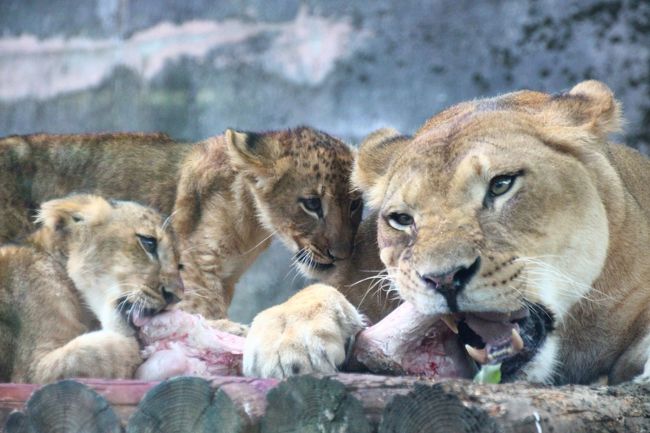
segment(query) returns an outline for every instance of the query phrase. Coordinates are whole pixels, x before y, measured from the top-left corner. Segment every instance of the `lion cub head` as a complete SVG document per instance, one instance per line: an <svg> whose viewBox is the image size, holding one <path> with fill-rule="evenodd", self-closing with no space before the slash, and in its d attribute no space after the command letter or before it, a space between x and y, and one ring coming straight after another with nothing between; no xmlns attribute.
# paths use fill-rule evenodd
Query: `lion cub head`
<svg viewBox="0 0 650 433"><path fill-rule="evenodd" d="M346 259L351 255L354 245L354 239L362 214L362 201L359 193L351 192L349 180L354 158L353 151L342 142L326 134L307 127L291 130L261 133L247 133L227 130L225 136L230 159L235 168L244 175L254 197L261 221L269 231L277 235L295 254L294 263L307 275L315 278L333 269L337 261Z"/></svg>
<svg viewBox="0 0 650 433"><path fill-rule="evenodd" d="M619 109L610 90L600 82L588 81L575 86L570 92L556 95L527 91L459 104L433 117L412 137L400 137L393 131L381 131L362 144L353 180L364 192L371 207L378 210L378 243L382 262L401 296L425 314L448 314L473 357L484 362L500 356L512 337L515 347L525 343L526 350L512 360L511 371L530 360L551 329L569 315L569 309L589 292L604 265L608 247L608 213L621 210L618 203L604 203L602 190L621 191L621 184L606 158L606 136L619 127Z"/></svg>
<svg viewBox="0 0 650 433"><path fill-rule="evenodd" d="M95 195L75 195L49 201L41 206L38 219L42 226L31 238L34 243L57 258L65 267L69 276L89 307L101 323L102 327L129 335L149 317L160 311L170 304L178 301L183 292L183 286L179 273L178 253L175 248L174 237L170 227L157 212L150 208L128 201L108 201Z"/></svg>

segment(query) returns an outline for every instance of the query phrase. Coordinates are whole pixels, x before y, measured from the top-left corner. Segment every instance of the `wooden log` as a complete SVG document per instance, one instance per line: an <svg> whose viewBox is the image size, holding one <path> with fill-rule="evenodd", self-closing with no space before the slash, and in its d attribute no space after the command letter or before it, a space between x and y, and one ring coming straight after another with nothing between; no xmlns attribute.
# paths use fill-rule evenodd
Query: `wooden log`
<svg viewBox="0 0 650 433"><path fill-rule="evenodd" d="M56 383L44 386L33 394L27 404L24 412L15 412L10 415L5 425L5 433L41 433L56 432L121 433L121 427L118 417L105 399L85 385L71 380L65 380Z"/></svg>
<svg viewBox="0 0 650 433"><path fill-rule="evenodd" d="M259 421L266 411L267 405L267 395L271 389L277 385L280 381L273 379L239 378L217 378L211 382L217 390L215 394L214 403L220 421L221 431L236 433L255 433L259 431Z"/></svg>
<svg viewBox="0 0 650 433"><path fill-rule="evenodd" d="M149 391L140 402L136 411L129 420L126 430L127 433L159 433L189 431L199 433L214 432L213 426L218 424L217 413L212 405L213 395L213 390L208 381L195 377L179 377L164 381Z"/></svg>
<svg viewBox="0 0 650 433"><path fill-rule="evenodd" d="M340 382L329 377L319 378L308 376L296 376L288 379L269 391L268 396L268 405L265 415L261 418L260 433L318 433L340 432L359 433L371 433L371 426L364 414L361 403L347 391L345 386Z"/></svg>
<svg viewBox="0 0 650 433"><path fill-rule="evenodd" d="M256 432L292 431L399 432L423 431L438 432L533 432L577 433L588 432L650 432L650 385L628 384L616 387L599 387L573 386L553 387L519 383L496 385L479 385L464 381L436 382L430 379L413 377L390 377L360 374L339 374L325 377L300 376L281 382L275 380L237 377L217 377L210 381L186 377L174 379L159 384L134 381L97 381L93 385L113 404L131 408L117 415L124 422L124 413L133 413L126 431L157 432L175 431ZM84 410L89 419L101 412L112 413L87 386L81 385L65 385L63 386L73 390L49 392L56 397L43 399L42 392L48 387L61 387L61 383L44 387L34 393L23 412L12 414L5 426L7 432L35 432L34 423L55 424L59 421L43 423L32 419L40 417L40 400L64 410ZM18 385L16 394L26 395L30 388L26 385ZM0 405L9 400L3 393L0 385ZM136 408L136 404L149 388L149 392ZM83 402L69 407L79 399Z"/></svg>
<svg viewBox="0 0 650 433"><path fill-rule="evenodd" d="M398 432L402 433L419 432L506 433L543 432L566 433L604 433L618 432L633 433L650 431L650 385L629 384L615 387L600 387L572 386L552 387L519 383L500 385L480 385L459 381L449 381L430 386L416 385L413 391L404 396L398 396L387 405L379 430L380 433Z"/></svg>
<svg viewBox="0 0 650 433"><path fill-rule="evenodd" d="M85 385L99 394L107 400L124 425L136 408L141 399L146 392L157 384L157 382L147 382L130 380L77 379L76 381ZM4 425L10 413L16 410L22 410L31 395L42 387L42 385L34 384L26 384L0 383L0 425Z"/></svg>

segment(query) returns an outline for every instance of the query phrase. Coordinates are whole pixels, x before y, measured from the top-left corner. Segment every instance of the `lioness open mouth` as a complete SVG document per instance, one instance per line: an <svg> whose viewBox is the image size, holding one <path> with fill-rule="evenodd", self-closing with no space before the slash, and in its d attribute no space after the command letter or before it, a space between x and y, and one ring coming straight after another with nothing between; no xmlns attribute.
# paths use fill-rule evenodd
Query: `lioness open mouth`
<svg viewBox="0 0 650 433"><path fill-rule="evenodd" d="M320 271L324 271L334 268L334 262L322 262L317 260L317 255L305 249L301 249L300 251L295 254L294 259L298 262L308 267L313 270Z"/></svg>
<svg viewBox="0 0 650 433"><path fill-rule="evenodd" d="M534 357L553 328L553 318L549 311L541 305L533 304L512 313L459 313L451 315L423 316L416 312L412 305L405 303L384 319L360 335L357 341L353 358L359 361L372 372L388 374L412 374L429 376L437 379L452 378L472 378L481 365L501 363L502 381L513 380L520 369Z"/></svg>

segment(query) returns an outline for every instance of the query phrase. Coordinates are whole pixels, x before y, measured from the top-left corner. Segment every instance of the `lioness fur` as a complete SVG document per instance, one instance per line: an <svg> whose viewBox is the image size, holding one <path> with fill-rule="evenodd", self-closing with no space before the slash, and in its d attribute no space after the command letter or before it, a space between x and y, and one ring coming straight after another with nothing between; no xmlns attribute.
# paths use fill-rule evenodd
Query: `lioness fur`
<svg viewBox="0 0 650 433"><path fill-rule="evenodd" d="M542 306L550 325L546 337L510 378L552 383L589 383L606 374L610 383L650 379L650 257L647 253L650 237L650 161L635 150L608 141L608 135L621 129L621 110L610 89L598 81L584 81L565 93L554 95L527 90L459 104L431 118L411 139L385 130L374 135L361 145L352 179L374 212L376 221L364 221L357 237L358 248L353 259L368 269L377 269L377 255L370 252L375 241L390 286L424 314L479 312L507 313L534 305ZM345 291L354 290L354 282L361 279L357 268L331 280ZM440 290L438 282L462 272L464 280L453 290ZM300 350L316 350L309 344L287 344ZM269 331L272 327L265 322L266 338L277 340ZM320 318L334 316L334 311L320 311ZM363 228L368 224L376 224L376 232ZM258 334L254 321L250 336ZM267 365L258 369L272 371Z"/></svg>
<svg viewBox="0 0 650 433"><path fill-rule="evenodd" d="M184 268L182 275L188 291L179 307L215 319L224 318L238 279L276 235L296 254L298 266L308 276L317 277L330 271L335 262L348 258L352 250L354 236L361 217L360 194L350 193L349 178L353 161L353 151L339 140L310 128L302 127L291 130L261 133L246 133L230 130L224 134L195 144L178 143L161 134L132 134L50 135L11 136L0 140L0 234L0 240L11 240L32 230L29 211L46 200L73 192L89 192L148 204L171 216L172 226L177 234Z"/></svg>
<svg viewBox="0 0 650 433"><path fill-rule="evenodd" d="M77 195L45 202L38 216L43 225L25 245L5 245L0 248L0 381L43 383L70 377L130 378L141 361L133 323L136 318L156 313L181 297L183 288L178 269L178 257L173 234L156 211L131 202L109 202L99 196ZM145 250L140 237L146 238L151 251Z"/></svg>

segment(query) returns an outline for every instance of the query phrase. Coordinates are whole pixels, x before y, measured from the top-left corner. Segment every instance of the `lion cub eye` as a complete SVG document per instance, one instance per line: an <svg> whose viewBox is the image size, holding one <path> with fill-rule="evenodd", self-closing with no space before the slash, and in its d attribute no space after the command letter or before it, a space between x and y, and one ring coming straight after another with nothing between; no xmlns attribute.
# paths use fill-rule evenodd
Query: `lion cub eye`
<svg viewBox="0 0 650 433"><path fill-rule="evenodd" d="M137 234L138 239L140 244L146 252L152 255L157 256L157 239L152 237Z"/></svg>
<svg viewBox="0 0 650 433"><path fill-rule="evenodd" d="M392 213L388 215L388 222L391 227L397 230L403 231L410 227L414 223L413 217L407 214L403 213Z"/></svg>
<svg viewBox="0 0 650 433"><path fill-rule="evenodd" d="M299 201L302 207L306 212L315 214L319 217L322 217L322 205L320 197L310 197L308 198L300 198Z"/></svg>
<svg viewBox="0 0 650 433"><path fill-rule="evenodd" d="M496 197L504 194L510 190L515 181L516 175L502 175L494 177L490 182L489 189L489 195L492 197Z"/></svg>

